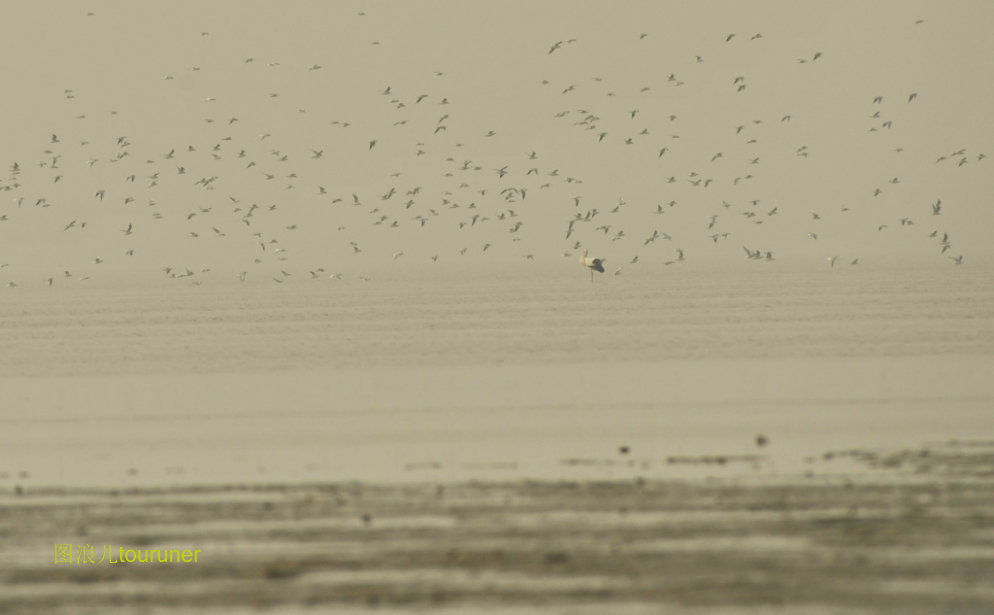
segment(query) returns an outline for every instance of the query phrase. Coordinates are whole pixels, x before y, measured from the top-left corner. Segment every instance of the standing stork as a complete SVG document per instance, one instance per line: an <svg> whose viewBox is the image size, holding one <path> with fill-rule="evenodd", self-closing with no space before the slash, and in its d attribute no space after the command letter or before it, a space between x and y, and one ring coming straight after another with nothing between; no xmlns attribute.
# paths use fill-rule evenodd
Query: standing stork
<svg viewBox="0 0 994 615"><path fill-rule="evenodd" d="M596 271L602 273L605 271L603 264L605 260L600 258L588 257L588 251L585 249L582 255L579 259L579 263L590 270L591 282L593 281L593 272Z"/></svg>

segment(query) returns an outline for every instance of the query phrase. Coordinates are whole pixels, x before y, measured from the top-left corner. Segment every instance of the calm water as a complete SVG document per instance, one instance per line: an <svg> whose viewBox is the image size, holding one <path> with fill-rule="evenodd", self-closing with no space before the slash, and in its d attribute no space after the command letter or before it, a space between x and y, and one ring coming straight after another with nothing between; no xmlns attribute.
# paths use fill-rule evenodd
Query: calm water
<svg viewBox="0 0 994 615"><path fill-rule="evenodd" d="M4 289L0 296L0 333L5 351L0 359L0 372L7 375L153 374L269 371L299 368L474 365L531 363L610 362L726 358L841 357L994 353L994 276L989 269L950 266L903 271L852 267L804 272L788 271L760 263L737 270L712 270L678 266L598 277L594 284L574 267L522 276L460 273L436 277L385 275L369 280L295 279L284 284L228 282L142 288L134 285Z"/></svg>

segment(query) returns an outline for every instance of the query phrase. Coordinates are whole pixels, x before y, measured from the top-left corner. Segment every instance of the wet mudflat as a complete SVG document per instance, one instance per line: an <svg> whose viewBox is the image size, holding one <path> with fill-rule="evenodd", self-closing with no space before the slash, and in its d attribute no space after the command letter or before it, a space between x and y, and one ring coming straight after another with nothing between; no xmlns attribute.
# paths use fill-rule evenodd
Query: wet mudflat
<svg viewBox="0 0 994 615"><path fill-rule="evenodd" d="M218 287L42 289L5 293L0 323L7 349L0 363L0 613L482 612L543 613L994 613L994 384L994 314L987 270L921 270L911 280L873 269L784 276L686 270L634 285L621 276L595 284L562 278L332 281ZM200 549L197 562L139 563L150 553ZM64 561L66 544L77 548L77 563ZM100 561L83 564L78 549Z"/></svg>
<svg viewBox="0 0 994 615"><path fill-rule="evenodd" d="M904 451L828 451L809 460L805 476L684 480L533 481L384 484L359 483L268 484L136 489L22 488L1 496L0 527L5 552L0 559L0 610L7 612L193 612L345 608L413 612L437 608L462 612L581 612L586 609L686 609L706 613L790 611L845 613L988 613L994 604L994 442L947 442ZM55 563L57 542L92 546L98 559L104 550L202 549L197 563ZM732 461L705 457L672 459L672 464L720 464Z"/></svg>

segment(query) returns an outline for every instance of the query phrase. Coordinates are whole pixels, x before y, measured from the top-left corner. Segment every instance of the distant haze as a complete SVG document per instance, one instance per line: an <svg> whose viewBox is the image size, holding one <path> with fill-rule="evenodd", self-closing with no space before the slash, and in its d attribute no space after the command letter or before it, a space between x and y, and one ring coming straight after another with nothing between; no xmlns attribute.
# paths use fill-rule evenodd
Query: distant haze
<svg viewBox="0 0 994 615"><path fill-rule="evenodd" d="M0 165L0 281L35 287L45 280L183 271L259 275L362 272L385 267L521 267L566 264L582 276L575 258L585 249L629 270L644 265L747 262L747 252L772 253L772 268L788 263L817 267L878 264L906 260L952 266L991 262L994 126L990 119L993 5L988 2L537 2L217 2L7 2L0 46L5 93Z"/></svg>

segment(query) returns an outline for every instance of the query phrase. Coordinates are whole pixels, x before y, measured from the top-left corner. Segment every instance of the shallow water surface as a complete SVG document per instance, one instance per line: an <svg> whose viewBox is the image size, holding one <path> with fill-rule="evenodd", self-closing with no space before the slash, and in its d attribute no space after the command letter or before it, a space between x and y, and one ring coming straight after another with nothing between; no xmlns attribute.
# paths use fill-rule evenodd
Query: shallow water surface
<svg viewBox="0 0 994 615"><path fill-rule="evenodd" d="M617 276L601 276L592 284L575 267L532 272L527 275L452 273L435 277L404 277L388 274L368 281L311 279L279 285L230 283L152 287L126 284L87 288L13 289L0 294L0 332L7 350L0 359L0 372L7 376L245 372L321 368L660 361L696 359L982 354L994 353L994 277L988 270L944 267L904 271L852 268L805 271L774 269L777 263L749 263L755 267L727 270L675 266Z"/></svg>

